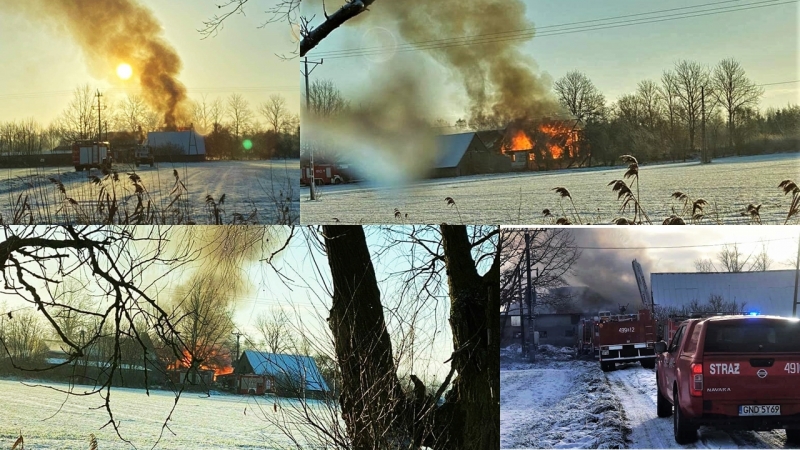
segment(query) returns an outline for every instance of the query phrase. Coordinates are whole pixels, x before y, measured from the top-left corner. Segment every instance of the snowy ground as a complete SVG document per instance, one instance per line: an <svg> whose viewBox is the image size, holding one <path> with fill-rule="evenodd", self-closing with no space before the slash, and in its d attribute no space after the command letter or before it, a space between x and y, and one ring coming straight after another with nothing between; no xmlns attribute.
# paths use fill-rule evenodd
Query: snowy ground
<svg viewBox="0 0 800 450"><path fill-rule="evenodd" d="M176 184L172 171L176 170L188 193L188 199L181 210L183 220L188 219L198 224L213 223L206 207L206 196L211 195L216 202L225 194L222 214L224 223L232 222L234 213L248 217L252 215L252 221L263 224L299 222L299 182L300 172L298 160L276 160L272 161L210 161L199 163L157 163L157 167L142 166L138 169L128 164L117 164L114 168L120 175L116 196L129 209L133 209L133 186L126 174L135 171L141 177L143 185L150 195L155 209L166 210L174 196L172 192ZM18 198L27 196L36 223L60 223L76 221L75 207L92 212L100 188L89 181L89 175L103 176L99 171L77 172L65 167L48 167L31 169L0 169L0 215L5 222L11 223ZM67 196L76 200L79 206L66 205L51 178L59 179L64 185ZM101 215L88 214L91 223ZM278 212L288 206L288 211Z"/></svg>
<svg viewBox="0 0 800 450"><path fill-rule="evenodd" d="M680 446L675 443L673 436L673 425L672 418L658 418L656 414L656 383L654 370L645 369L638 364L617 365L617 370L607 373L608 385L623 405L628 425L633 432L629 435L631 448L786 448L785 433L781 430L766 432L736 431L727 432L708 427L701 427L699 431L699 440L690 446Z"/></svg>
<svg viewBox="0 0 800 450"><path fill-rule="evenodd" d="M591 361L573 361L561 354L552 351L549 356L539 354L536 362L528 364L513 361L506 349L501 351L501 448L623 448L629 430L623 421L619 401L611 393L598 364Z"/></svg>
<svg viewBox="0 0 800 450"><path fill-rule="evenodd" d="M424 181L409 188L378 188L363 184L322 186L318 201L309 201L309 188L303 187L301 195L302 223L378 223L476 223L491 224L550 223L541 213L548 208L554 215L561 215L560 197L551 190L556 187L566 187L570 192L583 223L603 224L621 216L616 194L607 185L611 180L622 179L626 168L617 167L612 169L602 168L474 176ZM722 158L704 166L696 162L645 166L640 169L641 185L641 203L652 220L659 223L675 209L683 207L670 197L674 191L684 192L694 199L702 198L709 202L704 223L744 224L750 221L740 214L749 203L762 204L761 217L765 223L783 223L791 200L777 187L780 182L788 178L800 183L800 154L777 154L757 156ZM562 205L569 218L576 222L568 198ZM448 206L445 197L451 197L456 205Z"/></svg>
<svg viewBox="0 0 800 450"><path fill-rule="evenodd" d="M569 349L560 350L550 347L537 354L536 362L521 361L515 348L501 349L501 448L788 448L783 430L766 432L735 431L727 432L708 427L700 427L698 441L692 445L678 446L673 439L672 418L657 418L656 413L655 371L642 368L640 364L621 365L614 371L604 374L595 360L572 360Z"/></svg>
<svg viewBox="0 0 800 450"><path fill-rule="evenodd" d="M109 419L104 409L97 409L103 402L98 396L82 397L64 395L43 387L27 387L16 381L0 380L0 448L8 450L22 432L26 449L87 449L89 434L95 434L100 449L152 448L174 401L173 393L165 391L151 391L149 398L142 390L116 389L112 391L112 409L119 423L122 434L132 445L122 442L114 433L110 426L100 429ZM204 394L183 393L168 428L156 449L252 449L297 448L265 418L281 414L282 409L273 410L273 399L260 396L258 400L250 396L216 395L208 397ZM281 403L288 409L288 403Z"/></svg>

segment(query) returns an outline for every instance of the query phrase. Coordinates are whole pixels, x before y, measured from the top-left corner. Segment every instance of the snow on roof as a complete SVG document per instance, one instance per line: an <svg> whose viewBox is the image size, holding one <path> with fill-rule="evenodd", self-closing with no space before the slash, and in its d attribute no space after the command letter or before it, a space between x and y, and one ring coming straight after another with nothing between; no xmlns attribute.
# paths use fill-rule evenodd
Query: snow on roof
<svg viewBox="0 0 800 450"><path fill-rule="evenodd" d="M437 137L437 155L434 168L448 168L457 167L476 135L474 132L447 135L441 135Z"/></svg>
<svg viewBox="0 0 800 450"><path fill-rule="evenodd" d="M661 306L672 306L680 308L695 299L702 303L706 303L710 295L720 295L727 301L745 302L744 311L754 311L764 315L792 316L795 270L777 270L775 271L727 273L651 273L651 283L654 303Z"/></svg>
<svg viewBox="0 0 800 450"><path fill-rule="evenodd" d="M306 390L313 391L329 391L328 387L319 371L315 362L311 357L298 355L278 354L248 350L244 350L243 355L247 359L256 374L277 377L288 376L294 379L298 379L305 380L306 386Z"/></svg>
<svg viewBox="0 0 800 450"><path fill-rule="evenodd" d="M147 139L148 145L154 148L172 144L182 149L185 155L202 154L206 154L203 136L198 133L194 130L185 130L182 131L148 132Z"/></svg>

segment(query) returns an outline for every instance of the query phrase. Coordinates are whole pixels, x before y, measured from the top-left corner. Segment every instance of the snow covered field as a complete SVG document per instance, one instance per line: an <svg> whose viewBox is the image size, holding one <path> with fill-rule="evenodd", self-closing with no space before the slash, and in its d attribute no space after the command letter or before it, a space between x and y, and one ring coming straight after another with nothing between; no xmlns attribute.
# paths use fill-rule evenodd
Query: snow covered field
<svg viewBox="0 0 800 450"><path fill-rule="evenodd" d="M9 449L21 432L24 438L25 448L36 449L87 449L89 434L95 434L100 449L152 448L174 401L173 393L165 391L151 391L149 398L142 390L126 389L112 389L112 410L120 424L121 433L133 446L121 441L110 426L100 429L108 420L105 409L95 409L103 404L98 396L82 397L65 395L43 387L27 387L16 381L0 380L0 448ZM254 449L295 448L287 438L265 419L265 415L279 415L283 409L273 412L273 398L263 397L257 400L250 396L216 395L209 397L199 393L183 393L169 424L170 431L166 430L156 449ZM285 409L289 407L286 403L281 403Z"/></svg>
<svg viewBox="0 0 800 450"><path fill-rule="evenodd" d="M248 218L253 213L253 221L263 224L282 222L297 222L299 218L299 182L300 172L298 160L274 161L211 161L196 163L157 163L156 167L143 166L138 169L129 164L118 164L113 168L121 174L116 197L133 209L133 185L126 174L136 170L156 209L163 211L174 197L171 193L176 184L172 170L176 170L188 193L188 202L181 205L183 216L199 224L213 223L206 206L206 196L210 194L216 202L225 194L225 201L221 208L223 223L232 223L234 212ZM49 178L59 179L64 185L67 196L76 200L82 209L91 210L101 188L89 182L89 175L103 176L97 169L87 172L76 172L67 167L49 167L32 169L0 169L0 214L6 222L11 222L14 206L20 194L27 195L37 223L61 223L75 220L74 207L64 206L63 197ZM278 212L288 206L288 212Z"/></svg>
<svg viewBox="0 0 800 450"><path fill-rule="evenodd" d="M656 396L655 373L636 364L619 365L616 370L604 374L595 360L572 360L567 349L561 350L550 347L538 355L535 363L520 362L513 348L501 349L501 448L788 448L783 430L767 432L735 431L727 432L708 427L700 427L698 441L692 445L680 446L673 439L672 418L658 418L656 414Z"/></svg>
<svg viewBox="0 0 800 450"><path fill-rule="evenodd" d="M496 224L549 223L541 213L547 208L555 215L561 215L560 197L551 190L559 186L568 188L584 223L603 224L621 216L617 196L608 185L611 180L622 179L626 168L618 167L611 169L603 168L473 176L425 181L408 188L377 188L362 184L322 186L318 201L309 201L309 189L304 187L301 194L302 223L333 223L337 219L342 223L471 223ZM740 224L750 222L741 213L749 203L762 204L761 217L765 223L783 223L791 200L777 187L780 182L788 178L800 183L800 154L776 154L772 155L721 158L706 166L696 162L647 166L641 167L641 202L652 221L659 223L682 205L670 197L673 192L682 191L694 199L702 198L708 201L704 223ZM572 207L567 198L562 206L572 220ZM452 197L456 205L448 206L445 197ZM400 212L398 219L395 214L395 208Z"/></svg>

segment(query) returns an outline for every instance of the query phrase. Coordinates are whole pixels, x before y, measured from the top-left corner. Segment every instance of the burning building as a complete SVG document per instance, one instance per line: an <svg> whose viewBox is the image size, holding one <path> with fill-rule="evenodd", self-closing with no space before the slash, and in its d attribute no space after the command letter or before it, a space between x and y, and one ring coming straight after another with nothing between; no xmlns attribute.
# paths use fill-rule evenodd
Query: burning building
<svg viewBox="0 0 800 450"><path fill-rule="evenodd" d="M513 170L545 170L578 166L583 165L585 157L580 152L581 129L575 121L545 119L538 123L512 124L506 129L504 139L500 151L511 159L511 166Z"/></svg>

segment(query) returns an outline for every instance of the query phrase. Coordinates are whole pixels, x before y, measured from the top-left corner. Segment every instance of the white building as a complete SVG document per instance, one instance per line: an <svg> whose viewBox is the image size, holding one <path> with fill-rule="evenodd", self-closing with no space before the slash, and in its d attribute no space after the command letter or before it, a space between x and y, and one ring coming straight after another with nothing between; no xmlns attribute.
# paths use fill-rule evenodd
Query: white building
<svg viewBox="0 0 800 450"><path fill-rule="evenodd" d="M155 149L166 147L173 147L180 150L182 155L205 155L206 151L203 136L192 129L179 131L148 132L147 139L148 145Z"/></svg>
<svg viewBox="0 0 800 450"><path fill-rule="evenodd" d="M718 295L723 297L725 301L735 301L740 304L746 301L745 312L756 312L762 315L792 316L795 285L795 270L775 270L776 271L728 273L651 273L651 286L654 303L659 306L680 308L687 305L694 299L705 304L711 295Z"/></svg>

